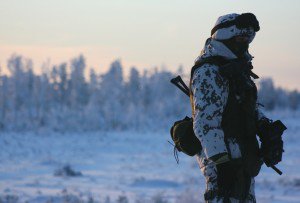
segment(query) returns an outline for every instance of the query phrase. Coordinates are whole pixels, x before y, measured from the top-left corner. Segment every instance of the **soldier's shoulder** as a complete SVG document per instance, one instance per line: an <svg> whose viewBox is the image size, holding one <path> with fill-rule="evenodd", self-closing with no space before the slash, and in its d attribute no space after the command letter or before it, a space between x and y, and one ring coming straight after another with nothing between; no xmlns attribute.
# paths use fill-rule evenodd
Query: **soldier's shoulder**
<svg viewBox="0 0 300 203"><path fill-rule="evenodd" d="M223 77L221 73L220 75L219 69L221 68L217 65L213 64L206 63L208 64L204 64L198 69L196 69L193 75L191 82L192 86L190 87L194 88L200 85L201 84L213 84L212 86L215 88L223 88L228 86L228 82L227 78Z"/></svg>
<svg viewBox="0 0 300 203"><path fill-rule="evenodd" d="M214 77L214 76L219 74L219 66L215 64L208 63L204 63L204 64L196 68L195 72L194 70L193 78L206 77Z"/></svg>

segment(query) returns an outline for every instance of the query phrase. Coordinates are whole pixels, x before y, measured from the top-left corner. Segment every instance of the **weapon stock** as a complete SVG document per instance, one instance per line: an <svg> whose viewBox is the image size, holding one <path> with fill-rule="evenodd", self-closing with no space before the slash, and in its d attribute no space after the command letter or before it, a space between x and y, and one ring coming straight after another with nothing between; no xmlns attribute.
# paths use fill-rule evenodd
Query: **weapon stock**
<svg viewBox="0 0 300 203"><path fill-rule="evenodd" d="M189 91L190 93L190 91L188 87L184 82L181 77L181 76L178 75L178 76L170 80L172 81L169 81L181 90L181 91L189 97L190 95Z"/></svg>

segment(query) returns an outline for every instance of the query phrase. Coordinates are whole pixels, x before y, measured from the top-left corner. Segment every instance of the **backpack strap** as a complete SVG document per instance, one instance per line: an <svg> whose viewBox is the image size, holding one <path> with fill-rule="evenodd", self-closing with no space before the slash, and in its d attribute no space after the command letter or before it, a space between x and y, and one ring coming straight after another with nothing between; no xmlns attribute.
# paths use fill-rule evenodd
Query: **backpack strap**
<svg viewBox="0 0 300 203"><path fill-rule="evenodd" d="M201 67L202 66L207 63L212 64L219 66L226 65L224 64L228 63L228 60L221 56L210 56L212 57L205 58L200 60L194 63L196 64L191 68L190 80L189 87L190 91L190 95L192 95L191 88L191 84L193 76L193 75L197 69Z"/></svg>
<svg viewBox="0 0 300 203"><path fill-rule="evenodd" d="M194 115L193 106L193 98L192 85L192 81L193 75L196 70L202 66L207 63L212 64L219 66L226 65L224 64L228 63L228 60L221 56L210 56L212 57L205 58L200 60L196 62L194 66L192 67L191 72L189 87L190 102L192 107L192 115Z"/></svg>
<svg viewBox="0 0 300 203"><path fill-rule="evenodd" d="M210 56L212 57L205 58L200 60L194 63L196 64L192 67L191 71L191 75L190 79L192 79L194 72L199 68L206 63L212 64L216 65L221 66L229 62L228 61L228 60L221 56Z"/></svg>

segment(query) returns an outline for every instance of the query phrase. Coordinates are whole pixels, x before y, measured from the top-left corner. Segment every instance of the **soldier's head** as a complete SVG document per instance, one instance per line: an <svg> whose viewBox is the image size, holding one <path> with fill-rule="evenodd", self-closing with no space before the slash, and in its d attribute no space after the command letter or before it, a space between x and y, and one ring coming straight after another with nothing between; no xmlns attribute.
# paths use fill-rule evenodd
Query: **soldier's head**
<svg viewBox="0 0 300 203"><path fill-rule="evenodd" d="M211 37L216 40L223 42L233 53L239 57L242 57L248 49L249 45L253 40L255 36L256 32L260 30L259 23L256 18L254 14L250 13L237 14L233 13L219 17L214 27L211 31Z"/></svg>

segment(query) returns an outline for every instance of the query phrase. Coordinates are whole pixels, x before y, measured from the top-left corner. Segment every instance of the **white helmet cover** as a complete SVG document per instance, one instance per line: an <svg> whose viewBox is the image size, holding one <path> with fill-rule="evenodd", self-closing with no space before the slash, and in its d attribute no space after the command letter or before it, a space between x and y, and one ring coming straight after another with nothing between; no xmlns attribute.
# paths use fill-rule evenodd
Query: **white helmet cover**
<svg viewBox="0 0 300 203"><path fill-rule="evenodd" d="M241 35L245 35L249 36L249 42L250 44L253 40L256 34L254 28L250 26L248 27L238 29L236 25L231 25L233 26L221 28L216 30L212 35L212 39L219 40L224 40L229 39L233 37ZM229 14L219 17L216 23L215 24L215 28L216 26L228 21L232 21L236 19L241 14L231 13L233 14Z"/></svg>

